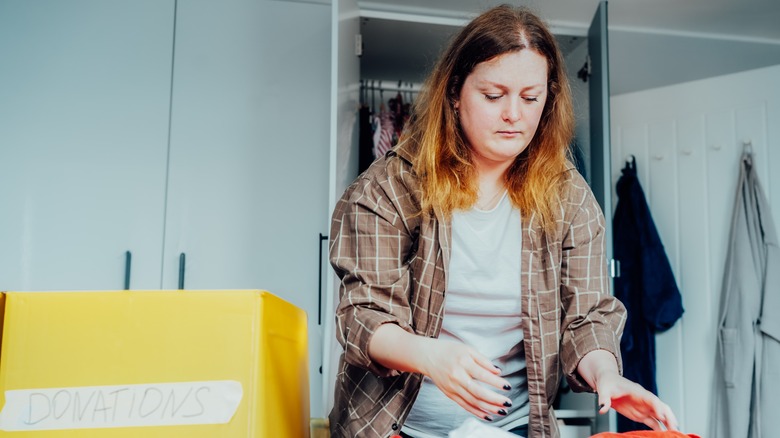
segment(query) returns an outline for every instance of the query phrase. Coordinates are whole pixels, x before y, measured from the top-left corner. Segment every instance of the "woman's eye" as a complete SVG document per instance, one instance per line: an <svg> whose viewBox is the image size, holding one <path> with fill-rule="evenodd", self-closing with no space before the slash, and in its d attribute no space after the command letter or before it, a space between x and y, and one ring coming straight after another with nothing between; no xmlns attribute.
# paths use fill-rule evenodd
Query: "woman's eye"
<svg viewBox="0 0 780 438"><path fill-rule="evenodd" d="M490 101L494 101L499 99L501 96L502 95L486 94L485 95L486 100Z"/></svg>
<svg viewBox="0 0 780 438"><path fill-rule="evenodd" d="M538 102L538 98L536 97L524 97L523 99L528 102Z"/></svg>

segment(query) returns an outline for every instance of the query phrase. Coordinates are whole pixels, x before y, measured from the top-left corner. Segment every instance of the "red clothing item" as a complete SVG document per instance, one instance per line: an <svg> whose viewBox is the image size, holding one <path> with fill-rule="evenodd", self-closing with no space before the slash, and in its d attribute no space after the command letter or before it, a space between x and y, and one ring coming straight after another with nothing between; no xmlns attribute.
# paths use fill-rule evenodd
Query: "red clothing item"
<svg viewBox="0 0 780 438"><path fill-rule="evenodd" d="M609 432L600 433L592 436L591 438L701 438L700 436L693 434L686 434L676 431L634 431L632 432L617 433Z"/></svg>

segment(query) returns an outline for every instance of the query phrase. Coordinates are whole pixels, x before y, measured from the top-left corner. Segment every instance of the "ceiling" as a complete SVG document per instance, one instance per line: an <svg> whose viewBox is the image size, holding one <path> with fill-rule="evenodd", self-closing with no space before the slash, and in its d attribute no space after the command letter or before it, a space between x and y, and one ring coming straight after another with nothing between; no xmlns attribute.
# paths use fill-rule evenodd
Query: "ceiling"
<svg viewBox="0 0 780 438"><path fill-rule="evenodd" d="M611 94L619 94L751 69L780 64L780 0L610 0L608 6ZM508 2L497 0L373 0L358 2L361 11L364 52L361 63L363 77L420 82L450 37L461 25L480 12L492 6ZM521 0L522 4L530 7L546 20L558 37L564 51L574 49L582 42L598 5L599 0Z"/></svg>
<svg viewBox="0 0 780 438"><path fill-rule="evenodd" d="M774 0L610 0L609 5L609 22L611 28L636 30L649 32L672 33L780 44L780 1ZM564 27L585 30L590 22L600 0L526 0L512 2L496 0L371 0L358 2L362 12L367 10L405 13L461 19L468 19L483 10L502 3L521 3L535 10L554 27Z"/></svg>

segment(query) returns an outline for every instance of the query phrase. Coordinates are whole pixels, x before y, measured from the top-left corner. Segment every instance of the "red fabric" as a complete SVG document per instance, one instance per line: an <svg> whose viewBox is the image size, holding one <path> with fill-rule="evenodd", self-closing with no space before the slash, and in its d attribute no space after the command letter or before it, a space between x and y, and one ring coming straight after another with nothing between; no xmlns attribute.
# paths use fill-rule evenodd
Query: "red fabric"
<svg viewBox="0 0 780 438"><path fill-rule="evenodd" d="M591 438L702 438L698 435L692 434L686 434L676 431L634 431L632 432L617 433L609 432L600 433L592 436Z"/></svg>

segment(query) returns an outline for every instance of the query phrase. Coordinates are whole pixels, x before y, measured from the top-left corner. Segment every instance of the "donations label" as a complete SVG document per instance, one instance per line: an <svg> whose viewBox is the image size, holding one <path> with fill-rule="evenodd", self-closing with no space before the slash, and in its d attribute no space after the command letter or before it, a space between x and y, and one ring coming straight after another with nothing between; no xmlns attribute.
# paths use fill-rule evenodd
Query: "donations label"
<svg viewBox="0 0 780 438"><path fill-rule="evenodd" d="M212 424L227 424L235 413L243 395L241 383L235 380L167 383L12 390L5 391L5 405L0 412L0 431L19 431L157 426Z"/></svg>

